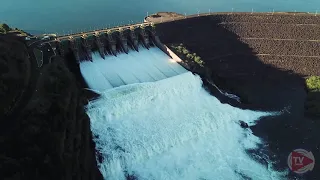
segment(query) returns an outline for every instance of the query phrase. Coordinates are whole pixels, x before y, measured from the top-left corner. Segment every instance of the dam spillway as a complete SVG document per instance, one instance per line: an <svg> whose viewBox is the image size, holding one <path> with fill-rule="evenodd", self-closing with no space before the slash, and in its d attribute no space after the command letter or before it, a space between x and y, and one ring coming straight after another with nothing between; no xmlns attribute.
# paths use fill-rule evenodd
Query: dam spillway
<svg viewBox="0 0 320 180"><path fill-rule="evenodd" d="M79 66L80 66L80 70L85 80L90 88L101 91L112 88L130 84L147 82L151 82L158 81L163 79L168 78L187 72L184 68L177 63L172 61L169 56L168 56L159 49L155 47L150 48L146 49L141 45L139 47L140 51L138 52L133 49L130 49L128 54L124 53L119 54L116 56L107 56L104 60L97 51L92 54L92 61L82 61ZM101 78L96 78L99 76ZM108 81L105 83L103 82Z"/></svg>
<svg viewBox="0 0 320 180"><path fill-rule="evenodd" d="M141 28L129 29L123 29L121 28L117 31L108 31L105 33L97 33L89 35L83 35L80 37L68 37L68 39L60 42L58 46L59 51L62 56L68 53L72 53L83 77L89 88L90 88L96 91L101 91L125 85L137 83L152 82L175 76L186 72L186 70L165 53L164 48L154 31L150 28L142 26Z"/></svg>
<svg viewBox="0 0 320 180"><path fill-rule="evenodd" d="M156 44L157 38L144 33L137 33L130 34L110 33L105 35L105 38L95 38L70 42L70 46L76 58L82 75L89 88L98 93L100 97L89 102L86 109L91 122L91 127L96 145L98 163L100 171L106 180L123 180L130 179L147 180L151 179L160 180L177 180L214 179L281 179L282 174L273 170L267 155L256 158L263 159L264 164L257 161L247 150L253 150L264 143L259 138L253 135L251 129L242 129L238 121L240 120L252 126L260 117L276 115L274 113L243 110L231 106L227 104L221 104L218 99L208 93L202 86L202 81L200 77L186 70L160 49L162 47ZM127 38L128 51L124 47L122 38ZM98 47L101 42L105 45L103 51ZM104 57L100 53L104 52Z"/></svg>

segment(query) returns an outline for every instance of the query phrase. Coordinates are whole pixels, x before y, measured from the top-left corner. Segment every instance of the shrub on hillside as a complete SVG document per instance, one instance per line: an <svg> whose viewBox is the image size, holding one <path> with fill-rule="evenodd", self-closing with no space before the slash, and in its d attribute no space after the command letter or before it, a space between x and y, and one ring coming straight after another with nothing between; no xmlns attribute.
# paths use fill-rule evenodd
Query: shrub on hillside
<svg viewBox="0 0 320 180"><path fill-rule="evenodd" d="M306 79L306 84L309 91L320 91L320 76L312 76Z"/></svg>
<svg viewBox="0 0 320 180"><path fill-rule="evenodd" d="M183 59L187 60L187 63L196 64L200 66L200 67L204 67L204 63L200 56L199 56L195 53L190 52L183 44L181 44L177 46L176 45L172 45L171 47L174 52L178 54L178 55L183 57Z"/></svg>
<svg viewBox="0 0 320 180"><path fill-rule="evenodd" d="M312 76L306 79L306 86L308 90L307 99L305 105L305 109L306 115L316 117L320 117L320 76Z"/></svg>

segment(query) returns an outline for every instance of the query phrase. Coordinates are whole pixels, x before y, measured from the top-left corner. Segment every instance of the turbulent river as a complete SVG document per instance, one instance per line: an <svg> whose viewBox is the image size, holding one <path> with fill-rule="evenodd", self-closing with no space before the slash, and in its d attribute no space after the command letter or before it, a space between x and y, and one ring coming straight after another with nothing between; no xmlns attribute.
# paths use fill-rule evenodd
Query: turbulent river
<svg viewBox="0 0 320 180"><path fill-rule="evenodd" d="M102 159L99 163L99 168L105 179L116 180L124 180L129 176L142 180L201 180L224 179L228 180L247 179L261 180L270 179L282 179L283 174L273 170L267 156L263 157L265 163L259 163L248 151L264 143L261 139L253 135L251 130L240 128L239 119L253 126L262 116L272 116L277 114L269 112L259 112L239 109L226 104L221 104L218 99L208 93L202 86L202 81L200 77L187 71L155 47L148 50L140 48L140 53L132 52L128 54L121 54L116 57L108 57L104 60L95 53L93 55L93 62L86 61L80 64L82 75L90 87L101 95L98 99L91 101L87 106L87 113L91 120L91 129L94 135L97 149L101 155Z"/></svg>

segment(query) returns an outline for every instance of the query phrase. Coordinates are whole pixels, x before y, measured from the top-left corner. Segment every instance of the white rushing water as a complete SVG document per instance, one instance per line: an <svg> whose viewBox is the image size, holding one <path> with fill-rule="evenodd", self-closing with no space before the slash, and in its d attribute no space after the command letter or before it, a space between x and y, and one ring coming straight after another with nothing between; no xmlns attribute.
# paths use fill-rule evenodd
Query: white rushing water
<svg viewBox="0 0 320 180"><path fill-rule="evenodd" d="M148 50L139 45L139 52L132 50L130 50L128 54L122 53L117 55L117 57L113 56L107 56L106 59L101 58L100 54L96 52L92 54L93 62L89 61L85 61L80 63L80 69L83 76L89 87L97 91L104 91L104 90L129 84L148 82L152 82L160 80L174 76L183 73L187 71L176 62L172 62L170 58L164 53L160 49L153 47Z"/></svg>
<svg viewBox="0 0 320 180"><path fill-rule="evenodd" d="M240 128L239 119L252 126L260 117L272 115L271 113L237 109L227 104L222 104L214 97L204 90L201 78L189 72L182 71L176 63L169 63L168 58L156 49L149 51L140 51L139 53L120 56L111 60L120 62L113 64L99 62L98 58L92 63L81 63L82 74L92 89L100 90L101 98L90 102L86 109L91 121L91 129L95 137L96 148L101 154L103 159L99 166L101 172L106 180L125 180L127 174L132 175L141 180L225 180L252 179L256 180L281 179L281 174L272 170L271 165L263 165L253 159L246 151L257 147L261 140L252 134L251 130ZM125 85L110 89L110 84L114 85L116 74L128 83L132 82L135 84ZM132 79L126 78L130 72L140 81L147 81L144 83L138 83ZM158 80L153 82L144 76L149 73L153 75ZM146 64L150 61L147 67L157 66L158 68L152 68L137 67ZM101 70L92 74L86 72L97 68ZM132 62L126 67L123 57ZM101 71L108 68L113 71L105 72ZM124 67L117 67L117 63ZM174 69L179 72L170 71Z"/></svg>

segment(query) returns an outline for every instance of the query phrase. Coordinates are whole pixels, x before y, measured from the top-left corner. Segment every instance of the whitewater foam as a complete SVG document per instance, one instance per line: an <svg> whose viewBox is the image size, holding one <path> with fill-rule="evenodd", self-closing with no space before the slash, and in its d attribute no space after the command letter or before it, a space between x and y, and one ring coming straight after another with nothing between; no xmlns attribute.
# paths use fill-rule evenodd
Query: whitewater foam
<svg viewBox="0 0 320 180"><path fill-rule="evenodd" d="M260 158L269 163L262 165L253 159L246 151L257 148L259 144L263 143L260 138L253 135L250 129L240 128L239 121L244 121L250 126L255 124L261 117L276 115L270 112L259 112L238 109L227 104L221 104L218 99L206 92L202 85L201 78L187 71L160 50L156 48L145 49L140 46L138 52L130 50L129 54L122 53L116 56L108 56L103 60L97 52L92 54L93 60L80 63L80 70L85 80L90 88L101 95L99 98L88 103L86 110L91 122L91 129L95 138L96 148L100 152L102 161L98 164L101 172L106 180L125 180L128 175L133 176L140 180L194 180L225 179L229 180L246 179L262 180L269 179L281 179L283 174L272 170L267 154Z"/></svg>
<svg viewBox="0 0 320 180"><path fill-rule="evenodd" d="M262 141L257 137L253 135L250 129L242 129L237 122L241 120L253 126L260 117L272 115L271 113L238 109L226 104L222 104L202 88L201 78L189 72L156 82L127 85L112 89L101 93L101 98L90 102L87 107L87 113L91 120L91 128L94 135L97 149L102 154L103 160L99 165L101 171L105 179L120 180L125 178L127 174L133 175L139 179L146 180L154 179L161 180L232 179L241 179L245 176L256 180L263 179L281 179L280 174L254 160L245 151L256 147Z"/></svg>

